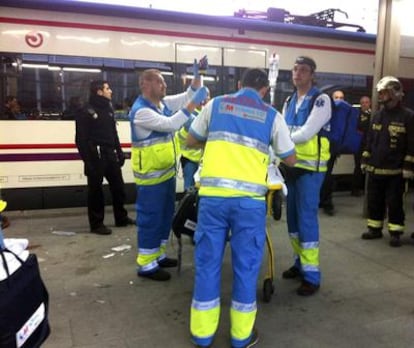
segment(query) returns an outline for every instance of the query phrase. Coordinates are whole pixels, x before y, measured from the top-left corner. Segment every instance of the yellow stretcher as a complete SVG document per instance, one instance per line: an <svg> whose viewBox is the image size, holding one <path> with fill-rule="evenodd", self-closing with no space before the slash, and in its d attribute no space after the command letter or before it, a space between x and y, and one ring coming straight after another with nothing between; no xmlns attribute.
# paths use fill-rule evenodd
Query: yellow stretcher
<svg viewBox="0 0 414 348"><path fill-rule="evenodd" d="M270 302L272 296L274 292L274 280L275 276L274 261L274 253L272 241L270 235L268 228L266 228L266 240L267 252L266 256L267 268L264 279L263 284L263 302ZM282 183L268 185L268 192L266 197L267 207L267 216L271 217L275 220L280 220L281 217L282 197L281 193L282 189Z"/></svg>

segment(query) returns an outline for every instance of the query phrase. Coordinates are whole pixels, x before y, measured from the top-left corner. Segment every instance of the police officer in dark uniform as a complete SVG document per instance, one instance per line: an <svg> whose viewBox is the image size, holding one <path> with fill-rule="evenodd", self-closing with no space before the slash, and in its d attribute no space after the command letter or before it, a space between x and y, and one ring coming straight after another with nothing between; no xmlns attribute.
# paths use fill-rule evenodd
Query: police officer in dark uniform
<svg viewBox="0 0 414 348"><path fill-rule="evenodd" d="M414 178L414 112L402 106L401 101L403 94L402 86L399 80L392 76L385 76L378 82L377 89L379 96L379 103L383 106L375 115L368 131L365 149L362 155L362 169L368 172L367 200L368 206L368 219L367 224L368 230L362 234L362 239L374 239L381 238L384 219L388 214L388 230L391 237L390 246L395 247L401 246L400 236L403 235L405 215L403 207L403 198L406 179Z"/></svg>
<svg viewBox="0 0 414 348"><path fill-rule="evenodd" d="M112 198L115 226L120 227L135 224L134 220L130 219L124 206L125 197L124 184L121 169L125 161L125 157L122 151L116 127L116 123L111 102L112 92L107 81L97 80L91 82L89 104L76 118L76 143L81 157L84 162L84 172L87 177L88 189L88 215L91 233L104 234L111 234L112 230L103 224L105 203L103 191L103 177L108 181Z"/></svg>

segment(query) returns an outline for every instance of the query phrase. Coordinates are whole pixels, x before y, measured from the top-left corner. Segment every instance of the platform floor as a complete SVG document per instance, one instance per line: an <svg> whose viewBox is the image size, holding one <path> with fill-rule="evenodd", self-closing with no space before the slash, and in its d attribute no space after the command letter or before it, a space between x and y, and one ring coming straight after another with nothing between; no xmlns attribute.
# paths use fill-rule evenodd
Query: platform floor
<svg viewBox="0 0 414 348"><path fill-rule="evenodd" d="M192 347L189 338L189 316L193 279L193 248L188 239L185 241L182 271L178 276L174 270L171 281L160 283L136 277L136 232L134 227L114 228L111 236L99 236L88 233L85 207L69 209L25 211L6 211L12 225L3 231L6 237L23 237L29 239L32 252L37 254L40 261L41 273L50 294L50 321L52 333L42 348L135 348L139 347L158 348L181 348ZM414 242L410 237L414 224L411 194L407 204L407 230L404 236L404 245L400 248L390 248L388 234L382 240L366 241L359 239L365 228L365 220L362 216L363 198L352 197L340 192L334 200L338 212L333 218L320 213L322 286L317 294L309 298L302 298L296 295L297 281L281 279L281 272L291 266L292 254L287 234L285 217L280 221L268 221L276 255L275 293L268 304L262 301L263 275L258 284L258 308L257 327L259 331L261 348L287 347L292 348L357 348L414 347ZM229 347L229 309L231 282L230 259L227 251L224 266L222 292L222 313L219 330L214 343L215 348ZM177 242L173 239L168 247L171 256L177 252ZM106 221L108 226L113 227L113 217L108 206ZM133 205L128 206L131 216L135 216ZM127 248L114 252L114 247Z"/></svg>

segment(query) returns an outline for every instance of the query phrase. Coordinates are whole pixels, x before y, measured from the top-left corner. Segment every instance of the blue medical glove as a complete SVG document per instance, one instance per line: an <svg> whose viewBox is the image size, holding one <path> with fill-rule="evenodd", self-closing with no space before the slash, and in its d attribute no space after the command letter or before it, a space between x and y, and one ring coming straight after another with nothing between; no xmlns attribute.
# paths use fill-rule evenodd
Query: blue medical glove
<svg viewBox="0 0 414 348"><path fill-rule="evenodd" d="M205 100L206 100L208 96L208 92L209 92L207 87L203 86L196 91L191 100L192 103L199 105Z"/></svg>
<svg viewBox="0 0 414 348"><path fill-rule="evenodd" d="M194 79L200 79L199 69L199 65L198 64L197 59L194 59L193 70Z"/></svg>

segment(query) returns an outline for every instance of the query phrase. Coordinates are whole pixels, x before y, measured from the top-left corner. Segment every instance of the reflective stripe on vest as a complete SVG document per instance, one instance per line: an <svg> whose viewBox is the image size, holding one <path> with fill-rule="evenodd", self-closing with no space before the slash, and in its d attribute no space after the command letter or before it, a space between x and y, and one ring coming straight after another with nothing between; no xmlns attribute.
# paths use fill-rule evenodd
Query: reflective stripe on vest
<svg viewBox="0 0 414 348"><path fill-rule="evenodd" d="M325 172L327 169L327 163L330 157L329 146L329 142L327 138L316 135L304 143L295 144L296 156L297 161L296 162L295 167L306 169L312 171L318 171ZM311 106L310 104L313 96L320 93L316 87L312 87L308 92L296 113L297 93L295 92L292 96L288 104L285 117L286 122L291 132L299 130L304 125L308 118L311 111Z"/></svg>
<svg viewBox="0 0 414 348"><path fill-rule="evenodd" d="M160 114L160 110L143 97L139 97L132 106L130 116L132 142L131 143L131 163L136 184L139 185L151 185L160 183L174 177L176 169L176 150L175 152L173 137L171 133L153 131L146 139L138 139L135 133L134 118L137 111L142 108L149 108ZM164 116L168 116L172 114L165 105L163 110Z"/></svg>

